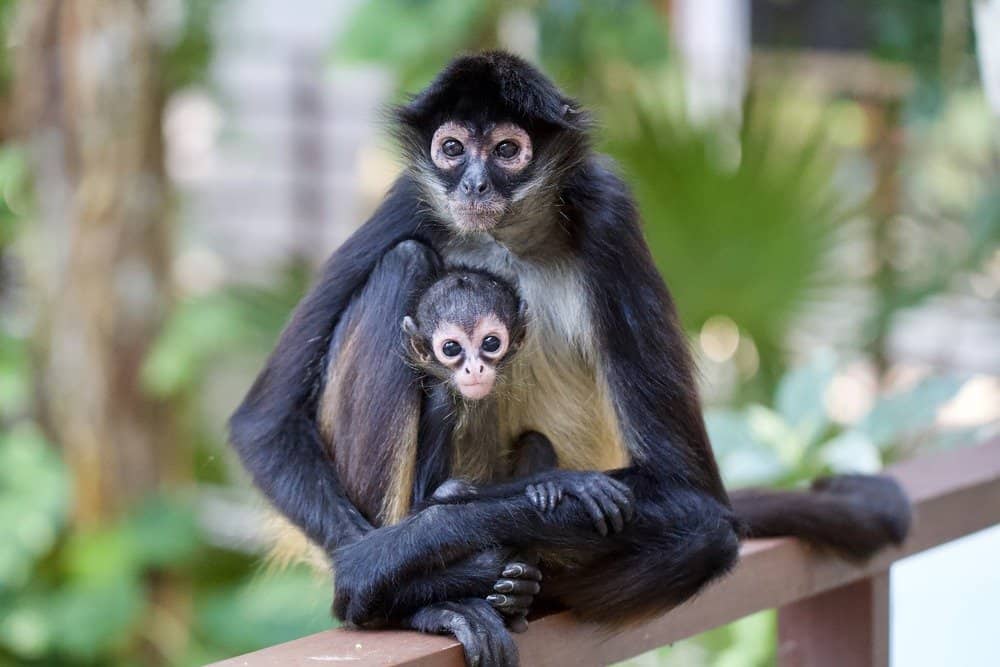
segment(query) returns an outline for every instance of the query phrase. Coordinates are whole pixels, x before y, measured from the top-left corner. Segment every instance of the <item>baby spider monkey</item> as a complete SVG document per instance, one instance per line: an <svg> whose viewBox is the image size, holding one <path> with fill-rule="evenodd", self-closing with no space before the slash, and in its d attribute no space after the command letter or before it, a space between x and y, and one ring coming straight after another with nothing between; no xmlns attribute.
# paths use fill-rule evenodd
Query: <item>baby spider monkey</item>
<svg viewBox="0 0 1000 667"><path fill-rule="evenodd" d="M414 504L454 503L491 494L489 490L476 485L507 480L525 485L525 492L538 511L552 511L565 495L582 502L600 535L621 531L633 512L630 488L601 472L557 470L558 462L553 444L543 434L533 431L522 434L508 454L509 443L499 442L497 395L503 391L504 371L512 362L526 335L526 313L523 301L509 282L482 270L452 269L432 283L419 298L414 315L402 319L412 364L424 375L425 400L420 427L420 467L414 487Z"/></svg>

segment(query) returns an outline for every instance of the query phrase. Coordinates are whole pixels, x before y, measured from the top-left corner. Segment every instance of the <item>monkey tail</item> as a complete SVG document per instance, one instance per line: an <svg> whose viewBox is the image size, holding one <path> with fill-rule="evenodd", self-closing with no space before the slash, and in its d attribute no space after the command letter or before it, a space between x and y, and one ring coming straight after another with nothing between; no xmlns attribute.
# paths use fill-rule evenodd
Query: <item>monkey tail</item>
<svg viewBox="0 0 1000 667"><path fill-rule="evenodd" d="M903 490L893 478L879 475L838 475L816 480L808 491L771 491L751 489L734 491L730 495L734 511L741 524L743 537L797 537L821 548L828 549L850 560L864 560L890 544L898 545L906 538L911 524L911 506Z"/></svg>

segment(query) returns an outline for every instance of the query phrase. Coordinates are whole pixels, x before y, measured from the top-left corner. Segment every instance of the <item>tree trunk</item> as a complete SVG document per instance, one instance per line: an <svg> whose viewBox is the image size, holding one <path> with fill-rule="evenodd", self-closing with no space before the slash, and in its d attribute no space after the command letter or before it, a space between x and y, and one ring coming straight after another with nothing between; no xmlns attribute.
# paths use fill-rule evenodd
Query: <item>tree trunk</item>
<svg viewBox="0 0 1000 667"><path fill-rule="evenodd" d="M39 220L30 228L25 246L28 280L37 314L34 337L37 371L37 401L41 422L62 449L75 481L75 520L83 524L116 514L129 502L155 489L178 469L168 406L144 393L139 372L168 305L168 261L167 198L161 128L162 94L158 77L158 54L145 3L137 0L34 0L21 4L15 90L19 116L34 171Z"/></svg>

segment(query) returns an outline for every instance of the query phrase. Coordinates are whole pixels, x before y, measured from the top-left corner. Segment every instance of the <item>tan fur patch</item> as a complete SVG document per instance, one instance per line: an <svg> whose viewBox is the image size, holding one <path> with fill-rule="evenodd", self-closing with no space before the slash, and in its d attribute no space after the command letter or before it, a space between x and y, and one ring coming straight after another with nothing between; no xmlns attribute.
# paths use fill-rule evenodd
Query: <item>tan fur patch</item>
<svg viewBox="0 0 1000 667"><path fill-rule="evenodd" d="M416 414L406 417L399 426L396 437L399 444L398 457L391 473L391 481L385 497L380 515L381 522L387 525L395 523L403 519L410 511L416 467L417 444L419 421Z"/></svg>

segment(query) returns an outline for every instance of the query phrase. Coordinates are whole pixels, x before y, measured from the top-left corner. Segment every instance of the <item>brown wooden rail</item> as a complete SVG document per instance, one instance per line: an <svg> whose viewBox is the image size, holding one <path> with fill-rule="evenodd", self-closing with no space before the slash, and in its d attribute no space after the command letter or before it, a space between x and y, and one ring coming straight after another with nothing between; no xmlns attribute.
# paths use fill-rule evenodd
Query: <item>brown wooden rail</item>
<svg viewBox="0 0 1000 667"><path fill-rule="evenodd" d="M576 620L570 612L559 612L537 619L517 639L523 665L582 666L610 664L699 633L764 609L779 608L779 663L783 666L888 665L888 568L897 560L1000 523L1000 438L986 445L925 457L895 465L888 472L902 483L915 505L915 523L910 537L901 548L886 551L861 567L816 552L789 538L746 542L738 568L696 598L655 620L611 634ZM322 667L326 665L416 665L432 667L462 667L461 647L452 639L401 631L352 631L337 628L217 663L215 667Z"/></svg>

